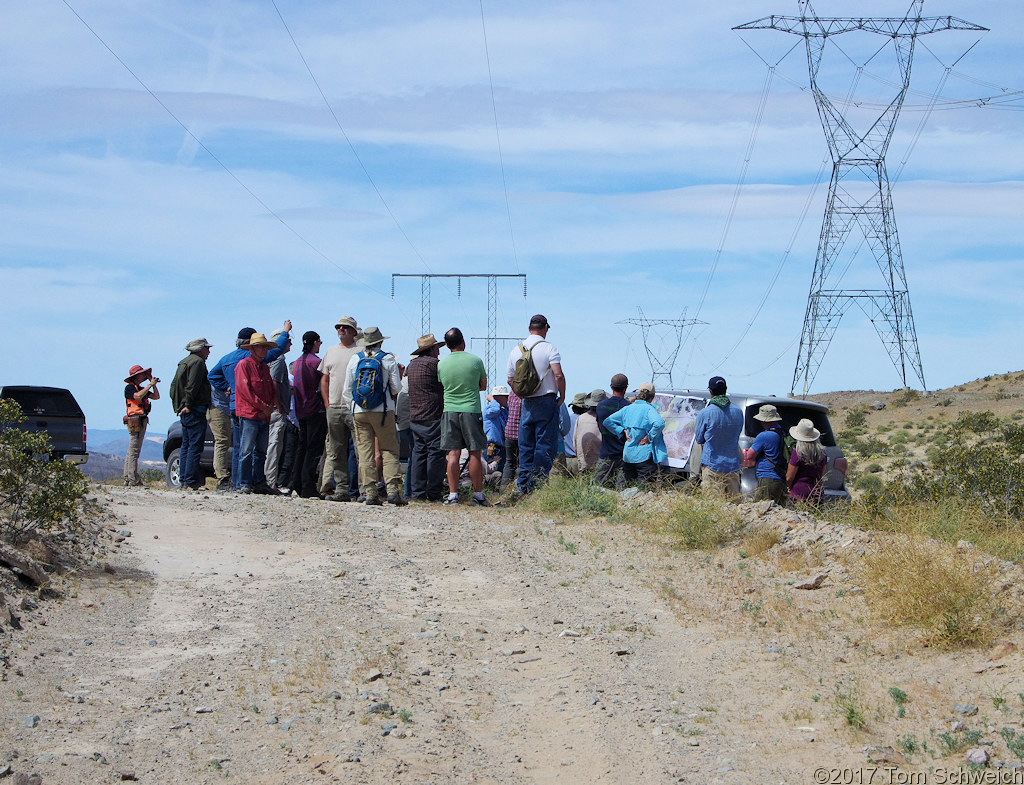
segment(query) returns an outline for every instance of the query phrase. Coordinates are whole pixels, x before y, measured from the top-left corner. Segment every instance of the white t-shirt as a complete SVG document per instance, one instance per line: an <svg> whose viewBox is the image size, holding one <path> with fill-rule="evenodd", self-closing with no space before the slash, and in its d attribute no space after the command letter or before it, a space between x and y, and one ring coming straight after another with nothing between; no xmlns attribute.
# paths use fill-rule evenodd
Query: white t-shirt
<svg viewBox="0 0 1024 785"><path fill-rule="evenodd" d="M550 368L552 363L561 364L560 352L555 346L537 334L531 334L522 343L525 348L533 350L531 354L536 371L541 378L541 385L535 394L527 397L534 397L558 392L556 380ZM518 344L511 350L508 359L506 377L510 378L514 376L516 362L521 358L522 354Z"/></svg>
<svg viewBox="0 0 1024 785"><path fill-rule="evenodd" d="M329 384L329 406L343 406L344 386L349 360L359 352L358 346L354 343L349 348L339 343L327 349L317 370L330 377Z"/></svg>

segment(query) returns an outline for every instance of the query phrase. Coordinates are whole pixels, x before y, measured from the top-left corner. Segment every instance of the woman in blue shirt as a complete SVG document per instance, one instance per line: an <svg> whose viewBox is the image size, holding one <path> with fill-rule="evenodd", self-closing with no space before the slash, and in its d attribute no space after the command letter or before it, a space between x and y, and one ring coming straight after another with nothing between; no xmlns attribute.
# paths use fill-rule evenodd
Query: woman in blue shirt
<svg viewBox="0 0 1024 785"><path fill-rule="evenodd" d="M664 420L652 403L655 393L654 384L644 383L639 386L635 402L617 411L604 420L604 427L616 436L625 435L628 440L623 450L623 474L628 482L644 483L656 475L658 464L667 458L667 452L662 433L665 426Z"/></svg>

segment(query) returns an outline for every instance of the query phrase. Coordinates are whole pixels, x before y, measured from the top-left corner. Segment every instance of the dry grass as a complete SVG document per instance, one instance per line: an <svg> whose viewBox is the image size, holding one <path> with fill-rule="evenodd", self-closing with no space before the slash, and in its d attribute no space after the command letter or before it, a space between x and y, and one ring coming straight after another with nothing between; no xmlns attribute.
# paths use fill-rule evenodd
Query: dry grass
<svg viewBox="0 0 1024 785"><path fill-rule="evenodd" d="M855 502L844 509L838 508L829 516L832 521L867 530L875 530L900 535L931 538L952 545L965 541L984 551L1000 558L1018 563L1024 562L1024 529L1018 521L994 518L986 514L975 506L957 499L948 499L937 502L908 503L890 506L883 515L874 514L863 505Z"/></svg>
<svg viewBox="0 0 1024 785"><path fill-rule="evenodd" d="M891 624L922 628L927 643L947 648L982 647L990 644L999 632L1001 609L994 598L995 571L978 563L974 554L957 552L955 547L916 535L894 535L863 559L860 577L866 589L865 598L873 615Z"/></svg>
<svg viewBox="0 0 1024 785"><path fill-rule="evenodd" d="M782 541L783 533L779 527L764 525L758 525L745 532L741 538L739 548L747 557L756 558L764 556L769 550Z"/></svg>

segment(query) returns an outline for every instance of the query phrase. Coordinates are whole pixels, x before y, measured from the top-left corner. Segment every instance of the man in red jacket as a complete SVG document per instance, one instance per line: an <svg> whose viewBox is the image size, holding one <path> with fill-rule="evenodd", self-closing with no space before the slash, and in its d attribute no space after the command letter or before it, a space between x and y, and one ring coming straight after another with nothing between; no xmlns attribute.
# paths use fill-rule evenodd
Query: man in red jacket
<svg viewBox="0 0 1024 785"><path fill-rule="evenodd" d="M235 412L241 423L240 493L246 494L254 492L277 496L278 492L265 482L264 467L269 437L270 418L273 412L281 410L277 386L270 375L269 368L263 361L270 349L276 345L260 333L254 333L242 348L250 351L250 356L240 360L235 368Z"/></svg>

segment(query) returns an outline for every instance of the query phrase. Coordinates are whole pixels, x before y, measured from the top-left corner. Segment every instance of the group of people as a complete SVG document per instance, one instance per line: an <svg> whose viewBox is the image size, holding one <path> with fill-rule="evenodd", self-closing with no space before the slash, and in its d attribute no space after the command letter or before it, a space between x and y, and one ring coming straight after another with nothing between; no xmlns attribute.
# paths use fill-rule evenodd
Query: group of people
<svg viewBox="0 0 1024 785"><path fill-rule="evenodd" d="M654 384L644 383L628 398L629 379L619 372L610 379L611 395L600 389L576 395L568 406L560 352L547 338L551 325L541 313L529 321L529 335L509 352L505 382L490 389L482 359L468 352L463 332L455 326L438 341L431 333L420 337L407 365L381 347L387 339L376 326L361 331L354 317L342 316L334 326L339 340L319 356L324 342L315 330L303 333L301 355L289 364L285 358L292 346L290 319L269 336L247 327L238 332L236 348L206 368L212 346L204 337L189 341L170 387L172 406L181 423L179 474L181 488L199 490L206 486L200 462L208 424L213 436L217 490L362 502L369 505L406 505L410 499L460 505L459 488L465 475L472 488L471 506L491 506L483 491L487 474L518 494L528 494L553 470L592 474L599 484L616 487L651 481L668 455L663 435L665 422L654 403ZM787 496L820 501L825 456L812 423L807 419L789 430L797 448L789 450L776 407L765 404L755 418L765 426L741 460L757 468L757 496L784 503ZM738 498L743 411L730 403L724 378L710 379L708 405L697 414L695 442L702 445L701 486ZM152 402L160 397L151 369L133 366L125 380L126 418L131 438L125 465L125 485L139 485L138 458ZM401 444L408 446L408 465L404 476L400 464Z"/></svg>

